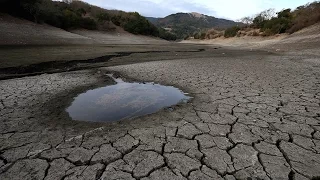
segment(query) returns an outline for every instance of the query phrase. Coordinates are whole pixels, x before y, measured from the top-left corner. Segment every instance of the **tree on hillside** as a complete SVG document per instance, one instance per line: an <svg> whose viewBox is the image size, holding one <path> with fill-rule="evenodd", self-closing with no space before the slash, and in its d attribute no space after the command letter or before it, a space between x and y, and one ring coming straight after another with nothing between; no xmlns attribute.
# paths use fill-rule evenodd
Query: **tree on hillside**
<svg viewBox="0 0 320 180"><path fill-rule="evenodd" d="M246 17L244 17L239 20L239 22L241 22L247 26L248 26L253 23L253 18L248 16Z"/></svg>
<svg viewBox="0 0 320 180"><path fill-rule="evenodd" d="M70 4L74 1L72 0L63 0L61 1L67 4Z"/></svg>
<svg viewBox="0 0 320 180"><path fill-rule="evenodd" d="M0 12L8 13L15 16L22 17L29 20L37 21L37 16L39 12L38 11L38 7L41 2L41 0L4 0L0 1Z"/></svg>
<svg viewBox="0 0 320 180"><path fill-rule="evenodd" d="M292 25L292 16L291 9L285 9L277 13L277 17L273 17L272 19L265 21L264 26L263 24L262 30L266 32L264 33L267 35L272 35L276 34L285 33Z"/></svg>
<svg viewBox="0 0 320 180"><path fill-rule="evenodd" d="M262 28L264 26L265 22L271 19L276 16L275 10L273 9L269 9L264 11L263 11L256 16L253 20L253 25L257 28Z"/></svg>
<svg viewBox="0 0 320 180"><path fill-rule="evenodd" d="M136 12L132 13L129 13L129 20L125 22L123 27L124 27L125 30L134 34L139 34L148 35L159 36L159 32L157 28L147 20L138 13Z"/></svg>
<svg viewBox="0 0 320 180"><path fill-rule="evenodd" d="M80 16L83 16L87 14L85 13L87 13L85 9L81 8L76 11Z"/></svg>
<svg viewBox="0 0 320 180"><path fill-rule="evenodd" d="M285 9L277 13L278 18L292 18L291 9Z"/></svg>
<svg viewBox="0 0 320 180"><path fill-rule="evenodd" d="M31 15L32 15L35 21L37 22L37 17L39 14L39 9L38 7L41 2L40 0L24 0L20 1L20 3L21 7Z"/></svg>
<svg viewBox="0 0 320 180"><path fill-rule="evenodd" d="M269 9L268 9L264 11L263 10L260 14L267 20L269 20L276 16L277 14L275 10L276 9L271 8Z"/></svg>
<svg viewBox="0 0 320 180"><path fill-rule="evenodd" d="M100 13L96 15L97 20L100 22L109 21L110 19L110 15L107 13Z"/></svg>

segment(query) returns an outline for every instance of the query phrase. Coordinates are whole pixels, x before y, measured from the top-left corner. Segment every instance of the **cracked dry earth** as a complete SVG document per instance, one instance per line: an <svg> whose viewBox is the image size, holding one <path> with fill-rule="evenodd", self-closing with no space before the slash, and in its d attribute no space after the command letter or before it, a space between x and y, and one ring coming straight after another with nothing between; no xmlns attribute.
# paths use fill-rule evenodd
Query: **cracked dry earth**
<svg viewBox="0 0 320 180"><path fill-rule="evenodd" d="M303 61L306 57L278 55L262 52L250 52L244 51L242 55L228 57L228 50L223 56L211 58L199 58L183 60L161 61L65 73L41 75L1 81L0 86L1 99L0 104L1 111L0 138L0 179L42 179L46 180L61 179L71 179L136 180L158 180L162 179L179 180L220 180L249 179L272 180L291 179L302 180L320 176L320 66ZM119 72L125 77L142 81L151 81L180 88L195 98L187 104L175 106L173 111L163 110L157 113L132 120L105 124L99 123L73 122L64 111L73 97L91 87L106 84L108 80L103 77L104 71Z"/></svg>

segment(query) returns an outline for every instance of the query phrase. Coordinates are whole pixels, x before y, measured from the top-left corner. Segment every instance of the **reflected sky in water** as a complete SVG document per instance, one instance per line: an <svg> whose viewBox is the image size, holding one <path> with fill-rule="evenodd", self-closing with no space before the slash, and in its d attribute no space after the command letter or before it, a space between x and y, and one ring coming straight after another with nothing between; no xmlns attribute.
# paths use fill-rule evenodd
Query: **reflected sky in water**
<svg viewBox="0 0 320 180"><path fill-rule="evenodd" d="M84 93L75 98L71 106L66 109L72 119L82 121L103 122L120 121L118 120L128 119L154 113L165 107L169 107L182 102L186 102L191 98L184 94L181 90L171 86L163 86L158 84L148 83L129 83L125 82L120 79L115 79L117 84L91 90Z"/></svg>

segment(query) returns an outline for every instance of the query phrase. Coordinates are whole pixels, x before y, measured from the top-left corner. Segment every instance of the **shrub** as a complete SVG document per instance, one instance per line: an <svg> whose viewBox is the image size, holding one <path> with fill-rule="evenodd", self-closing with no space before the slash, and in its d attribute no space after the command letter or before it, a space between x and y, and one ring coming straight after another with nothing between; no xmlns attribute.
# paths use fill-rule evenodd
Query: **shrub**
<svg viewBox="0 0 320 180"><path fill-rule="evenodd" d="M283 10L277 13L277 17L279 18L283 18L290 19L292 18L291 9L286 9L284 10Z"/></svg>
<svg viewBox="0 0 320 180"><path fill-rule="evenodd" d="M10 14L14 16L16 16L27 19L27 20L36 21L37 23L37 18L39 13L39 9L38 7L42 0L4 0L0 1L0 12L2 12Z"/></svg>
<svg viewBox="0 0 320 180"><path fill-rule="evenodd" d="M200 39L200 34L198 33L194 33L193 35L194 39Z"/></svg>
<svg viewBox="0 0 320 180"><path fill-rule="evenodd" d="M86 29L92 30L96 30L97 28L97 24L93 19L89 18L81 18L79 23L79 27Z"/></svg>
<svg viewBox="0 0 320 180"><path fill-rule="evenodd" d="M270 31L268 33L269 35L273 35L281 33L285 33L287 30L291 28L292 24L292 20L288 18L284 17L279 17L281 18L273 18L270 20L266 21L266 22L262 28L262 31L266 31L266 30Z"/></svg>
<svg viewBox="0 0 320 180"><path fill-rule="evenodd" d="M116 16L113 16L112 15L111 20L115 25L120 26L121 24L121 16L119 15L114 15Z"/></svg>
<svg viewBox="0 0 320 180"><path fill-rule="evenodd" d="M134 12L136 13L130 13L130 14L129 18L124 21L125 22L120 23L126 31L130 32L134 34L139 34L148 35L159 36L159 32L157 28L147 20L138 13Z"/></svg>
<svg viewBox="0 0 320 180"><path fill-rule="evenodd" d="M252 23L255 28L262 28L267 21L271 19L275 16L275 10L273 9L269 9L267 10L266 10L260 13L255 17L253 19Z"/></svg>
<svg viewBox="0 0 320 180"><path fill-rule="evenodd" d="M200 35L201 36L199 37L202 41L203 40L206 38L206 33L205 32L201 32Z"/></svg>
<svg viewBox="0 0 320 180"><path fill-rule="evenodd" d="M194 39L199 39L204 40L206 37L206 32L195 32L193 36L194 36Z"/></svg>
<svg viewBox="0 0 320 180"><path fill-rule="evenodd" d="M236 33L241 29L237 26L235 26L230 28L229 28L225 30L224 37L228 38L230 37L234 37L238 34Z"/></svg>
<svg viewBox="0 0 320 180"><path fill-rule="evenodd" d="M77 14L72 11L67 9L63 11L63 24L62 28L67 29L73 28L80 27L80 17L76 15Z"/></svg>
<svg viewBox="0 0 320 180"><path fill-rule="evenodd" d="M206 39L213 39L223 36L223 32L213 29L211 29L207 31L206 35Z"/></svg>
<svg viewBox="0 0 320 180"><path fill-rule="evenodd" d="M266 22L267 21L263 16L259 15L258 16L254 18L253 22L253 26L256 28L262 28Z"/></svg>
<svg viewBox="0 0 320 180"><path fill-rule="evenodd" d="M259 32L255 31L253 31L252 36L259 36L260 35Z"/></svg>
<svg viewBox="0 0 320 180"><path fill-rule="evenodd" d="M99 23L100 22L109 21L110 19L110 17L108 13L100 13L96 15L96 17Z"/></svg>
<svg viewBox="0 0 320 180"><path fill-rule="evenodd" d="M254 18L252 26L256 28L261 28L261 30L264 34L266 36L272 35L280 33L293 33L304 28L312 25L318 22L320 22L320 3L319 1L315 1L315 2L298 7L295 11L291 11L291 9L285 9L277 13L277 17L267 18L265 14L269 14L267 13L263 13L263 12L259 14Z"/></svg>
<svg viewBox="0 0 320 180"><path fill-rule="evenodd" d="M159 28L159 37L166 40L173 41L177 40L177 36L171 33L166 31L165 29L161 28Z"/></svg>
<svg viewBox="0 0 320 180"><path fill-rule="evenodd" d="M286 32L290 33L293 33L300 30L304 28L312 25L318 22L320 22L320 2L318 1L317 1L310 4L306 4L308 5L298 7L293 13L293 24L291 28Z"/></svg>
<svg viewBox="0 0 320 180"><path fill-rule="evenodd" d="M274 32L270 29L267 29L263 31L262 36L271 36L275 34L276 33L272 33Z"/></svg>

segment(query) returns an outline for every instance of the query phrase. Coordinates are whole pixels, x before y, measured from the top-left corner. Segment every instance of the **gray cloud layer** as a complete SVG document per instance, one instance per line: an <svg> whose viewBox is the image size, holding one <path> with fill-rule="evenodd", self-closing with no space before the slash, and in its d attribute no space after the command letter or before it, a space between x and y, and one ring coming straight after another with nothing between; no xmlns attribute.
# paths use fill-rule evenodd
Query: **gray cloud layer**
<svg viewBox="0 0 320 180"><path fill-rule="evenodd" d="M180 1L176 0L176 1L169 0L157 1L159 2L154 1L138 0L134 1L130 0L114 0L110 1L94 0L86 0L86 2L102 6L109 9L117 9L127 11L134 11L132 10L139 12L143 15L145 16L156 17L164 17L170 14L176 13L179 12L200 12L203 14L214 15L212 16L216 15L215 11L206 7L198 5L198 4L190 2L184 1Z"/></svg>
<svg viewBox="0 0 320 180"><path fill-rule="evenodd" d="M82 0L92 4L109 9L115 9L127 11L136 11L145 16L156 17L164 17L170 14L181 12L196 12L217 17L226 18L236 20L245 16L250 16L269 8L274 8L278 11L284 8L294 8L298 6L302 5L313 0L244 0L238 1L240 0Z"/></svg>

